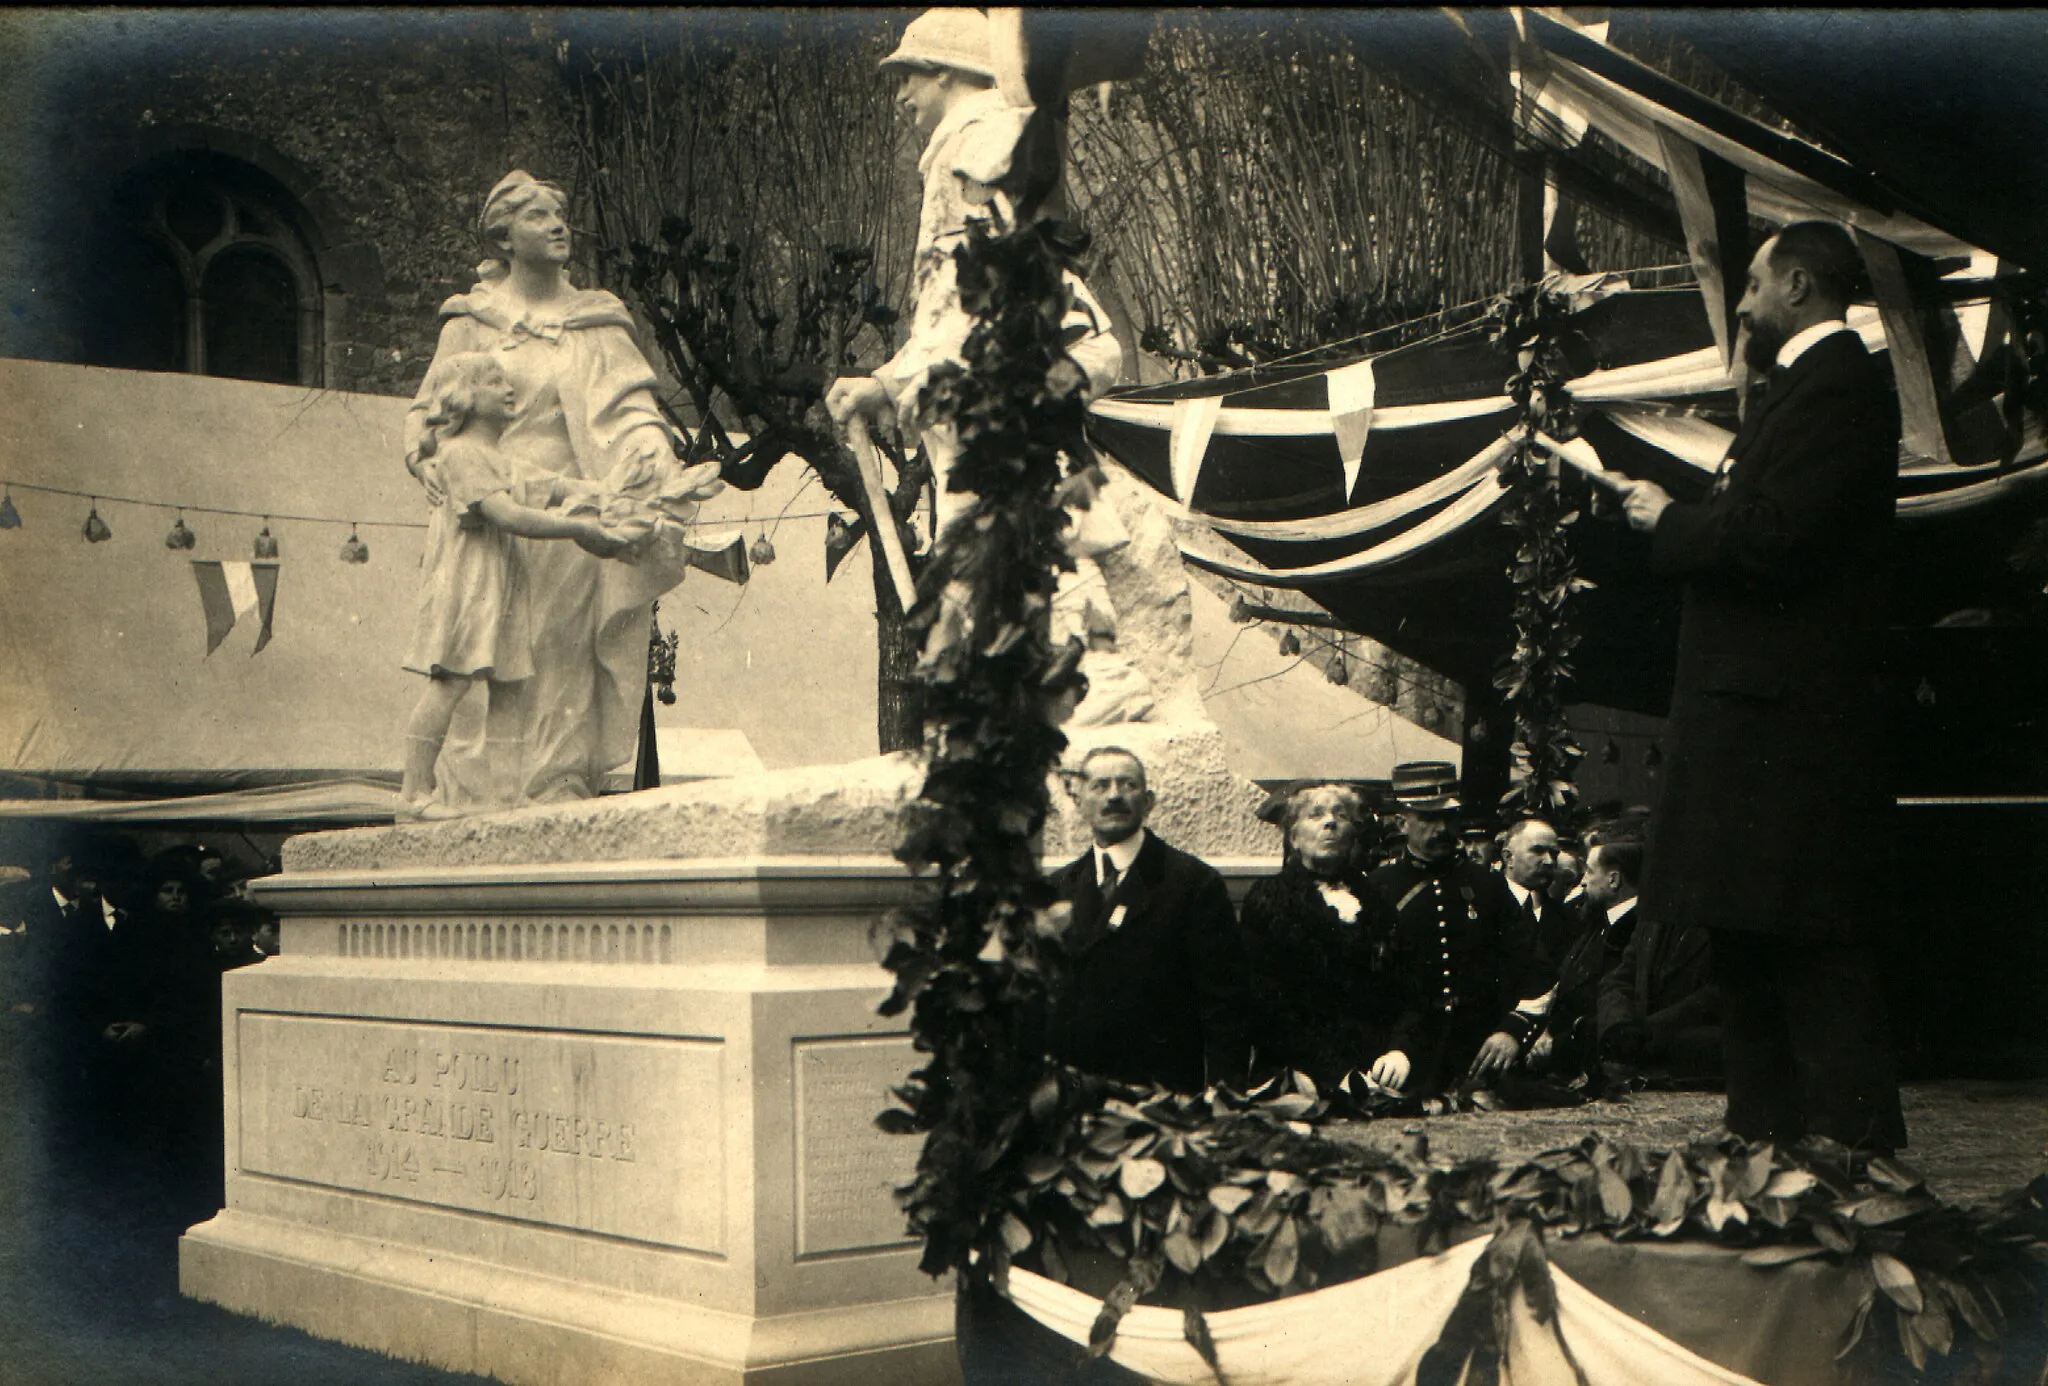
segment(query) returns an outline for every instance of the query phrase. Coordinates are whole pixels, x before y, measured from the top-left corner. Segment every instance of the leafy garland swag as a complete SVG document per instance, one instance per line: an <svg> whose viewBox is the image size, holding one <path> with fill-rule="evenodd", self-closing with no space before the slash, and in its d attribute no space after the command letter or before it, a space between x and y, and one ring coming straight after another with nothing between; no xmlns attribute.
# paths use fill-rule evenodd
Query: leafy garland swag
<svg viewBox="0 0 2048 1386"><path fill-rule="evenodd" d="M1505 389L1522 414L1515 446L1501 469L1507 493L1502 519L1514 533L1515 548L1509 571L1513 592L1514 646L1493 679L1514 719L1509 788L1501 806L1512 817L1535 815L1564 824L1575 804L1574 772L1582 753L1565 720L1566 694L1573 675L1571 658L1579 639L1571 617L1572 597L1592 584L1578 575L1572 530L1581 513L1567 496L1559 462L1537 440L1542 436L1560 444L1577 437L1577 426L1562 346L1573 308L1568 295L1539 282L1498 298L1485 321L1489 338L1514 356L1515 368Z"/></svg>
<svg viewBox="0 0 2048 1386"><path fill-rule="evenodd" d="M1056 1065L1044 1056L1041 1025L1047 985L1063 964L1060 911L1038 869L1033 842L1048 813L1047 778L1064 746L1054 709L1079 690L1078 645L1052 646L1047 615L1063 553L1061 498L1086 485L1079 373L1062 352L1063 267L1082 247L1049 221L997 234L973 227L957 258L963 302L978 318L959 370L934 382L933 402L960 432L956 478L976 499L940 540L913 621L925 637L929 776L907 814L899 858L938 880L934 899L892 917L885 964L896 977L884 1014L910 1013L915 1045L928 1059L876 1121L887 1132L926 1136L913 1182L898 1192L923 1247L922 1268L1003 1286L1015 1257L1050 1277L1106 1289L1090 1352L1108 1351L1123 1313L1148 1293L1184 1306L1186 1339L1214 1366L1216 1352L1200 1307L1305 1291L1380 1268L1382 1252L1405 1241L1426 1253L1491 1228L1497 1234L1420 1373L1425 1386L1500 1378L1506 1304L1518 1286L1543 1322L1556 1323L1543 1234L1717 1241L1759 1268L1824 1257L1856 1267L1866 1289L1843 1351L1881 1376L1939 1367L1950 1380L1998 1380L1998 1347L2012 1322L2040 1323L2048 1297L2048 1176L1991 1210L1965 1212L1940 1204L1908 1168L1820 1141L1787 1151L1725 1139L1662 1152L1592 1138L1505 1169L1490 1159L1433 1163L1420 1137L1392 1154L1330 1140L1333 1100L1297 1073L1244 1095L1219 1086L1197 1097L1126 1086ZM1573 584L1569 547L1541 541L1569 523L1554 479L1523 449L1513 518L1528 542L1525 616L1529 782L1550 794L1569 760L1541 718L1560 695L1569 643L1546 639L1536 623L1560 616ZM1531 294L1500 317L1517 357L1528 420L1561 442L1570 418L1556 368L1557 306Z"/></svg>

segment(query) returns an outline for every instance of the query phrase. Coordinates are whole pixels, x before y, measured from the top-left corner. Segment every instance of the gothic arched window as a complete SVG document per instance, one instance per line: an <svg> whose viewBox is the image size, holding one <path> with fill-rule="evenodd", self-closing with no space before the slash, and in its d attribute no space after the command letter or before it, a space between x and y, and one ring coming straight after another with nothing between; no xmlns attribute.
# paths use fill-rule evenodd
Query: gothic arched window
<svg viewBox="0 0 2048 1386"><path fill-rule="evenodd" d="M136 369L179 371L269 382L318 385L321 359L320 276L306 237L299 230L303 214L283 188L250 164L208 152L186 152L158 159L137 172L122 189L100 297L86 329L86 357L90 363Z"/></svg>

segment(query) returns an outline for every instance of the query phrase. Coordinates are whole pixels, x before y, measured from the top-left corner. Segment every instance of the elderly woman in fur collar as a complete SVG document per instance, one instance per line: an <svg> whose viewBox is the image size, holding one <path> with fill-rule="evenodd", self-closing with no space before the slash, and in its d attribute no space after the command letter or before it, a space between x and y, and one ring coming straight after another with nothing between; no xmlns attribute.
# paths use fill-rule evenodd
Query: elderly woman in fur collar
<svg viewBox="0 0 2048 1386"><path fill-rule="evenodd" d="M1372 820L1360 793L1344 783L1320 783L1298 787L1288 796L1281 817L1285 856L1280 873L1252 884L1239 915L1253 966L1260 1036L1259 1063L1263 1070L1296 1069L1327 1086L1370 1064L1381 1048L1390 1019L1379 982L1394 923L1386 904L1364 882L1364 840Z"/></svg>

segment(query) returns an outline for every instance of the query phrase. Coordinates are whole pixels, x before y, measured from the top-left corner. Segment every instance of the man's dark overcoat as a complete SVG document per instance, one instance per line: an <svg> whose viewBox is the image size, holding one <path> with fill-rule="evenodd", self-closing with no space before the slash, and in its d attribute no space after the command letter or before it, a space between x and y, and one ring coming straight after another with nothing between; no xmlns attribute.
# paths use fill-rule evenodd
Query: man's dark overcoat
<svg viewBox="0 0 2048 1386"><path fill-rule="evenodd" d="M1225 883L1213 868L1147 831L1145 842L1109 900L1101 896L1092 848L1052 877L1059 898L1073 903L1073 918L1065 936L1070 958L1069 975L1050 999L1046 1024L1046 1046L1053 1056L1078 1068L1135 1083L1157 1083L1181 1091L1200 1091L1207 1082L1228 1080L1242 1087L1249 1067L1247 967Z"/></svg>
<svg viewBox="0 0 2048 1386"><path fill-rule="evenodd" d="M1579 931L1559 962L1557 990L1546 1023L1557 1049L1553 1064L1555 1072L1574 1073L1587 1070L1597 1058L1598 1008L1604 985L1621 960L1638 924L1639 911L1632 909L1611 921L1606 910L1582 896L1578 902Z"/></svg>
<svg viewBox="0 0 2048 1386"><path fill-rule="evenodd" d="M1669 772L1648 861L1643 908L1668 926L1734 929L1819 942L1863 942L1891 899L1888 783L1880 680L1887 615L1887 547L1893 520L1899 431L1896 404L1883 376L1856 335L1843 330L1817 341L1771 383L1732 443L1723 487L1702 504L1673 504L1654 527L1652 556L1658 571L1685 580L1685 596L1671 718Z"/></svg>
<svg viewBox="0 0 2048 1386"><path fill-rule="evenodd" d="M1619 1024L1642 1025L1648 1044L1645 1057L1648 1062L1669 1064L1675 1051L1710 1047L1685 1041L1689 1031L1701 1035L1719 1028L1720 998L1711 967L1709 934L1704 929L1672 927L1659 919L1640 920L1611 970L1601 979L1598 989L1599 1030L1604 1034Z"/></svg>

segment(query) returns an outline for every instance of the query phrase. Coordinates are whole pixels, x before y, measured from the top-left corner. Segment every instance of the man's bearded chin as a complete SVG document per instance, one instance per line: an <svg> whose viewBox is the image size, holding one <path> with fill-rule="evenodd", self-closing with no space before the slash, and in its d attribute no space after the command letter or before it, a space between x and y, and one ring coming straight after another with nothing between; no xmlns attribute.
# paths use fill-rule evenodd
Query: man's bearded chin
<svg viewBox="0 0 2048 1386"><path fill-rule="evenodd" d="M1758 374L1766 374L1776 365L1778 353L1788 338L1773 327L1761 324L1751 324L1744 329L1744 358L1749 367Z"/></svg>

